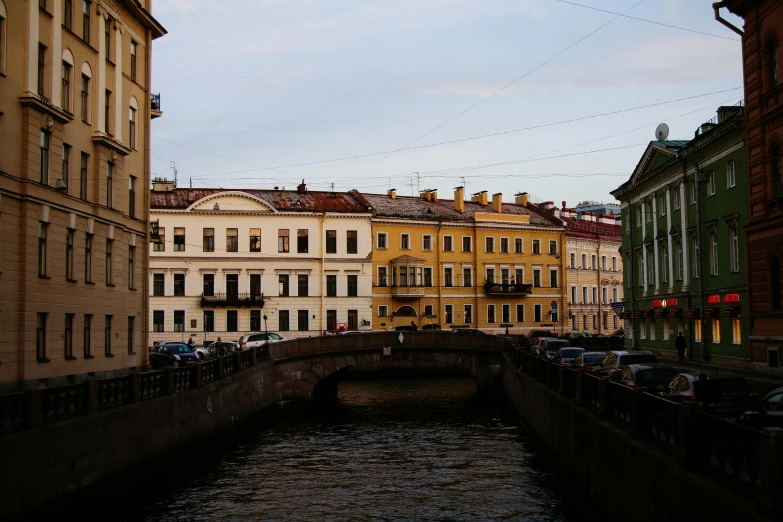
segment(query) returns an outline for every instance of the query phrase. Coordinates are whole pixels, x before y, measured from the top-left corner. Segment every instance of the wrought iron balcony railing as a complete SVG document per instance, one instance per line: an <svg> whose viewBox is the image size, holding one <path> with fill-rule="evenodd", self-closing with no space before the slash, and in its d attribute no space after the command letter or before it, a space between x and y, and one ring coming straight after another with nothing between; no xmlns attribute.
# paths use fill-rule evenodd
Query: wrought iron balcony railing
<svg viewBox="0 0 783 522"><path fill-rule="evenodd" d="M216 293L212 295L206 295L202 294L201 299L201 307L224 307L228 306L233 307L254 307L263 308L264 304L264 298L263 294L247 293Z"/></svg>
<svg viewBox="0 0 783 522"><path fill-rule="evenodd" d="M511 283L507 284L497 283L486 283L484 286L486 295L527 295L532 293L533 284L521 284Z"/></svg>

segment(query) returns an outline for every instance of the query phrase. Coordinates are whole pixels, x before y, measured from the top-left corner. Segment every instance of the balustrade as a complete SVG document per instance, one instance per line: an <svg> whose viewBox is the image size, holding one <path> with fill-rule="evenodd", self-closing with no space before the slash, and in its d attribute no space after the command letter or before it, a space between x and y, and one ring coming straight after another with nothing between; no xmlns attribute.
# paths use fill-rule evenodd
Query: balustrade
<svg viewBox="0 0 783 522"><path fill-rule="evenodd" d="M98 409L101 411L118 407L124 405L130 401L130 379L128 375L118 377L110 378L97 381L97 395Z"/></svg>

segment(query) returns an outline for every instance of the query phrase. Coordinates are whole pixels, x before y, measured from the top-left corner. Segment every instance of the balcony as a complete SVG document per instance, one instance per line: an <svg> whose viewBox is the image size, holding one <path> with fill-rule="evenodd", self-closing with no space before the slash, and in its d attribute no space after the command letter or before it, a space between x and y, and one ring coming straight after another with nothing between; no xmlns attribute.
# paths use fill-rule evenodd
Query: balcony
<svg viewBox="0 0 783 522"><path fill-rule="evenodd" d="M151 94L151 120L162 116L162 112L160 98L160 93L156 94Z"/></svg>
<svg viewBox="0 0 783 522"><path fill-rule="evenodd" d="M424 297L425 293L425 286L391 286L391 293L394 298L403 299L411 299Z"/></svg>
<svg viewBox="0 0 783 522"><path fill-rule="evenodd" d="M201 308L208 308L225 307L240 308L244 307L251 308L263 308L264 304L264 298L263 294L240 293L216 293L213 295L207 296L202 294L201 299Z"/></svg>
<svg viewBox="0 0 783 522"><path fill-rule="evenodd" d="M490 283L484 284L485 294L491 296L522 296L531 294L533 286L532 284L512 284Z"/></svg>
<svg viewBox="0 0 783 522"><path fill-rule="evenodd" d="M150 229L149 236L150 242L155 243L161 243L162 241L159 230L160 230L159 225L159 219L154 220L150 222Z"/></svg>

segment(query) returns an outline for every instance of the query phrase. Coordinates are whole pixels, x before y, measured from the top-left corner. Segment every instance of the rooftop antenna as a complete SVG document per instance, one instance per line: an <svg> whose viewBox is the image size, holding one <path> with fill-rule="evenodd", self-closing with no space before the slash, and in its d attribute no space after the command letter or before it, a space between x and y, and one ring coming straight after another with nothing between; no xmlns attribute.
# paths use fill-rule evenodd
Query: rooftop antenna
<svg viewBox="0 0 783 522"><path fill-rule="evenodd" d="M669 134L669 128L666 123L662 123L656 128L655 133L656 138L658 141L662 141L666 140Z"/></svg>
<svg viewBox="0 0 783 522"><path fill-rule="evenodd" d="M190 182L190 189L192 189L192 178L189 178Z"/></svg>
<svg viewBox="0 0 783 522"><path fill-rule="evenodd" d="M175 162L172 161L172 167L174 174L174 186L176 189L177 183L177 170Z"/></svg>
<svg viewBox="0 0 783 522"><path fill-rule="evenodd" d="M415 196L415 194L413 190L413 177L410 178L411 191L411 195L414 196Z"/></svg>
<svg viewBox="0 0 783 522"><path fill-rule="evenodd" d="M414 172L412 173L416 174L416 183L417 193L420 193L420 177L419 172Z"/></svg>

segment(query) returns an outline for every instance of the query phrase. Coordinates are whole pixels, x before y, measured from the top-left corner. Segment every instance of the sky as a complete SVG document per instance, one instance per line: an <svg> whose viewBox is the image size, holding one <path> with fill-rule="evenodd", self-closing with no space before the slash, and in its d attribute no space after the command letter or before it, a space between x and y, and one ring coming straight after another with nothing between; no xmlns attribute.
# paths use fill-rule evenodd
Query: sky
<svg viewBox="0 0 783 522"><path fill-rule="evenodd" d="M733 105L743 99L740 37L716 21L709 0L408 0L152 0L153 14L169 32L153 43L152 92L160 93L163 116L152 122L152 176L172 178L176 164L178 186L237 188L294 188L304 179L309 189L382 193L394 187L399 195L413 195L424 189L437 189L439 198L452 199L454 187L464 185L468 194L486 190L511 202L515 193L528 192L535 201L567 202L570 207L587 200L613 202L610 192L628 179L660 123L669 125L669 139L690 139L699 125L715 116L718 105ZM723 10L723 16L740 28L742 21Z"/></svg>

